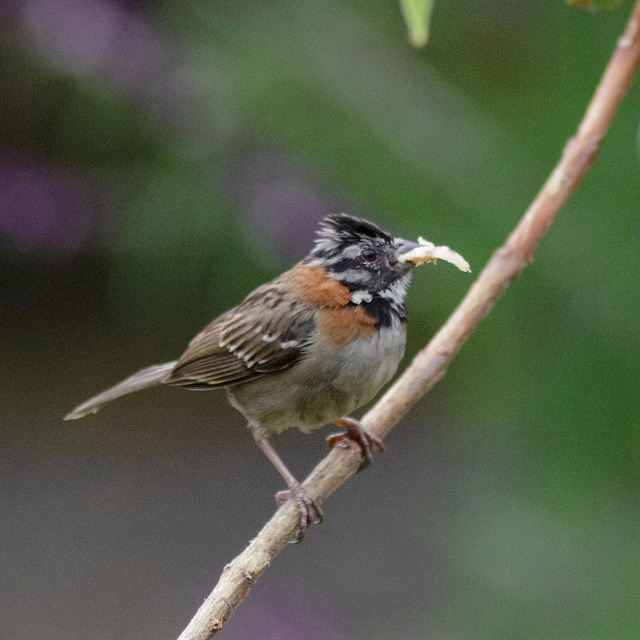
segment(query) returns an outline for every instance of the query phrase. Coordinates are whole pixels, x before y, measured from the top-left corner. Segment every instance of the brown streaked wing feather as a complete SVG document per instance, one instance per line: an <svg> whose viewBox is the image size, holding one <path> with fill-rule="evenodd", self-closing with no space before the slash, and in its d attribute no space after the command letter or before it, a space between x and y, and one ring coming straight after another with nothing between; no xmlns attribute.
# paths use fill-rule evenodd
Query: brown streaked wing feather
<svg viewBox="0 0 640 640"><path fill-rule="evenodd" d="M245 382L269 372L286 368L298 361L303 353L313 329L315 305L295 302L280 281L288 276L288 272L277 279L255 290L237 307L220 316L195 337L172 371L169 383L202 388L224 386Z"/></svg>
<svg viewBox="0 0 640 640"><path fill-rule="evenodd" d="M245 367L243 362L227 349L220 346L221 332L233 317L237 310L237 306L216 319L191 340L187 349L180 358L171 373L168 383L189 386L196 388L206 388L223 384L228 380L239 382L251 376L251 372Z"/></svg>

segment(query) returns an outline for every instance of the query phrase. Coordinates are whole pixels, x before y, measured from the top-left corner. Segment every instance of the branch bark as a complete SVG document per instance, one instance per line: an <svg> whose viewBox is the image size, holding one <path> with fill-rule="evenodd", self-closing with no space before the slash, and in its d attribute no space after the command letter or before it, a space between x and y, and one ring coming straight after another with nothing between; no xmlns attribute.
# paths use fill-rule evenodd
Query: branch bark
<svg viewBox="0 0 640 640"><path fill-rule="evenodd" d="M380 438L384 437L400 419L444 374L449 363L470 334L491 309L498 298L531 259L535 247L554 219L558 211L595 160L599 146L620 103L632 80L640 59L640 0L636 0L631 15L575 136L569 140L556 167L504 245L495 252L454 313L396 382L362 420L365 427ZM297 508L290 500L278 510L244 551L225 567L217 585L177 640L208 640L220 629L237 606L249 593L255 581L275 556L288 542L298 523ZM359 460L358 447L348 445L332 450L318 465L303 484L321 503L356 471Z"/></svg>

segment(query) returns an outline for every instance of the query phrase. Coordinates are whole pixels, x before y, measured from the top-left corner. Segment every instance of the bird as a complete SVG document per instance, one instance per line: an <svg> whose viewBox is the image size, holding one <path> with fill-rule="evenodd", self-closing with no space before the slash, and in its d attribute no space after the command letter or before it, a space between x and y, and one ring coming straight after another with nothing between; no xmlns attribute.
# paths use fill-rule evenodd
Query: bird
<svg viewBox="0 0 640 640"><path fill-rule="evenodd" d="M64 418L77 419L97 411L106 403L127 394L158 385L175 385L194 390L225 389L231 405L243 415L257 444L284 479L288 488L275 496L279 505L291 497L298 506L299 518L294 543L302 540L311 523L321 522L324 516L317 502L287 468L271 444L271 436L295 426L304 433L333 422L346 430L328 437L329 449L342 441L356 441L361 451L360 469L370 464L375 450L384 451L383 443L348 414L371 400L394 375L405 352L407 315L404 300L415 263L399 261L398 257L420 246L416 243L393 236L365 219L341 213L328 215L321 221L311 252L289 270L251 292L241 303L216 318L194 337L178 360L147 367L78 406Z"/></svg>

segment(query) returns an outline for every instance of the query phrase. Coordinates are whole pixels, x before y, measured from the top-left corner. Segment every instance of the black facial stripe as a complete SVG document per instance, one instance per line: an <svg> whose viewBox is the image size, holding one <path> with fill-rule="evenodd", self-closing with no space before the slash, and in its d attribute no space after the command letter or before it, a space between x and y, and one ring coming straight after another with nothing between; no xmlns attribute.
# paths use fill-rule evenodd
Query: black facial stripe
<svg viewBox="0 0 640 640"><path fill-rule="evenodd" d="M376 326L378 329L392 326L394 315L401 322L406 320L406 309L403 304L396 308L388 301L375 295L370 302L363 302L361 305L369 316L376 320Z"/></svg>
<svg viewBox="0 0 640 640"><path fill-rule="evenodd" d="M347 258L343 258L338 261L334 263L327 265L327 269L332 273L338 274L349 270L353 270L358 269L361 265L360 261L355 259Z"/></svg>
<svg viewBox="0 0 640 640"><path fill-rule="evenodd" d="M339 256L344 253L347 248L361 244L361 240L357 241L350 240L335 244L331 249L324 248L322 249L314 248L309 256L310 258L323 260L332 259ZM359 266L361 263L360 256L357 258L344 258L339 261L340 263L344 260L351 260L352 262L351 266ZM374 250L378 250L380 247L384 246L382 242L374 243L370 241L366 246L371 246Z"/></svg>
<svg viewBox="0 0 640 640"><path fill-rule="evenodd" d="M366 284L366 281L357 282L349 281L340 281L340 283L348 288L350 292L358 291L362 291L363 289L363 284ZM366 286L364 289L366 290Z"/></svg>
<svg viewBox="0 0 640 640"><path fill-rule="evenodd" d="M330 249L322 249L314 248L306 259L306 261L313 260L329 261L333 259L342 254L345 248L351 244L349 243L341 243L335 245Z"/></svg>
<svg viewBox="0 0 640 640"><path fill-rule="evenodd" d="M330 265L327 269L328 276L332 277L345 286L349 288L350 291L363 290L370 291L374 284L371 273L363 269L345 269L342 274L334 272L333 268Z"/></svg>

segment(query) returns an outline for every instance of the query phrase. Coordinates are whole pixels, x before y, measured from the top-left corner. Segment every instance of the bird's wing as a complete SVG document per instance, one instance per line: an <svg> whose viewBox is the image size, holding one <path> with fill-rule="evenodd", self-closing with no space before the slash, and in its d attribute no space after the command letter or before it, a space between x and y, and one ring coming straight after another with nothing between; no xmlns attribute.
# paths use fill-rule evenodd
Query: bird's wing
<svg viewBox="0 0 640 640"><path fill-rule="evenodd" d="M301 303L292 300L276 279L253 292L238 306L216 319L194 338L185 352L178 361L167 382L202 389L225 386L245 382L270 372L287 368L296 363L302 356L313 331L315 305Z"/></svg>

